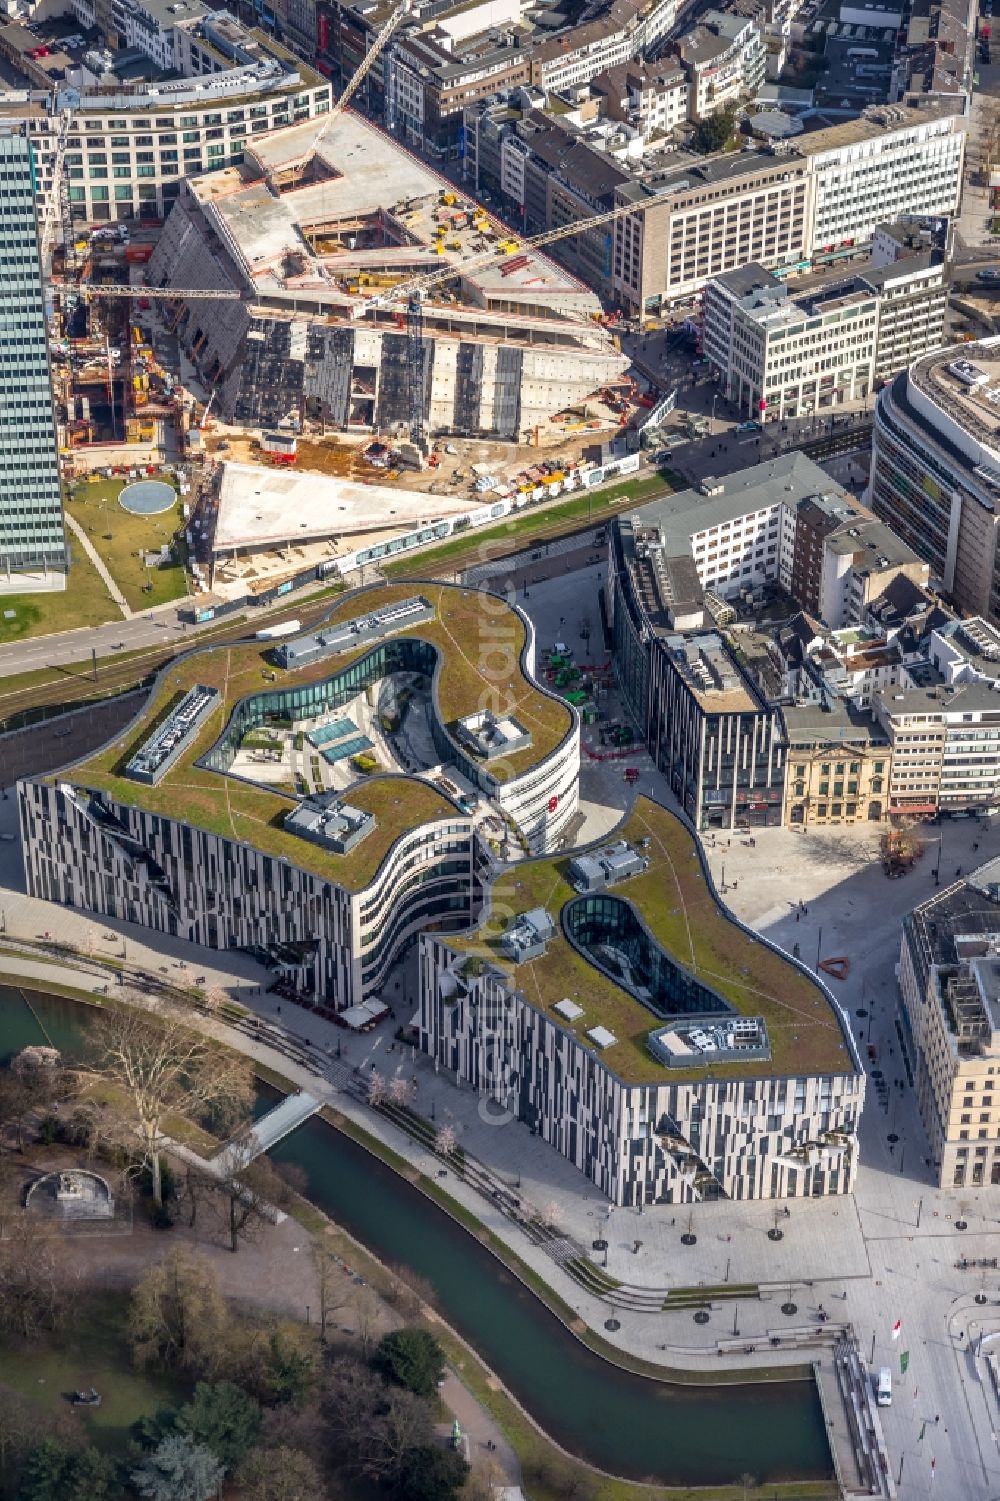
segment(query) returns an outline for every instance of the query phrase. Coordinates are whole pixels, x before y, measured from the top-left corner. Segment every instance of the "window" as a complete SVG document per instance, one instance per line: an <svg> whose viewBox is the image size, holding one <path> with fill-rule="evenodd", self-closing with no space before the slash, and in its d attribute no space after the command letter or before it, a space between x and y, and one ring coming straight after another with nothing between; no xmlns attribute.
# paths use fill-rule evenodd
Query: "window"
<svg viewBox="0 0 1000 1501"><path fill-rule="evenodd" d="M820 796L829 796L830 786L828 779L820 782L818 791Z"/></svg>

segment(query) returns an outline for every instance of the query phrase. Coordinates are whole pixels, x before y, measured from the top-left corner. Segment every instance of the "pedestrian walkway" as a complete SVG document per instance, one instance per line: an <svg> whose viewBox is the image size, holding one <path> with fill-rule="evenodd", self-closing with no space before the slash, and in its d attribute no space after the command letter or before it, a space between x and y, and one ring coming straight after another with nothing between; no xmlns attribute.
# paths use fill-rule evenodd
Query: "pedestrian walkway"
<svg viewBox="0 0 1000 1501"><path fill-rule="evenodd" d="M132 619L133 613L124 596L81 524L66 510L65 515L66 523L85 551L104 582L112 598L118 606L125 620Z"/></svg>
<svg viewBox="0 0 1000 1501"><path fill-rule="evenodd" d="M245 1137L227 1143L209 1164L212 1168L220 1168L231 1160L234 1150L238 1150L240 1166L246 1166L274 1146L321 1109L321 1102L305 1091L286 1097L258 1121Z"/></svg>

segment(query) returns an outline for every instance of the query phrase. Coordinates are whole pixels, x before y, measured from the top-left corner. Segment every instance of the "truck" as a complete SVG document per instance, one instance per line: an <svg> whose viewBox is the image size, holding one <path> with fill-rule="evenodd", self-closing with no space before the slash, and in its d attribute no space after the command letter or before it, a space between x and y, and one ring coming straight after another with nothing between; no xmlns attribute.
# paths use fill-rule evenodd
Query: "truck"
<svg viewBox="0 0 1000 1501"><path fill-rule="evenodd" d="M268 641L296 635L300 633L302 629L301 621L293 619L265 627L255 633L255 639L259 641Z"/></svg>

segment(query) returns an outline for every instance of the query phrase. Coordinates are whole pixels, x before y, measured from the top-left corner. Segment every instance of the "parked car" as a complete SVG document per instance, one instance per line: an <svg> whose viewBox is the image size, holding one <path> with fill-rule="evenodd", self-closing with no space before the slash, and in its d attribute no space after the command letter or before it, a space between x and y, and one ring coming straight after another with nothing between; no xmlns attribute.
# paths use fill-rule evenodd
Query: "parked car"
<svg viewBox="0 0 1000 1501"><path fill-rule="evenodd" d="M986 284L1000 284L1000 269L984 269L976 272L976 280L981 283Z"/></svg>
<svg viewBox="0 0 1000 1501"><path fill-rule="evenodd" d="M736 429L737 433L757 432L761 430L761 424L755 420L748 420L739 424Z"/></svg>

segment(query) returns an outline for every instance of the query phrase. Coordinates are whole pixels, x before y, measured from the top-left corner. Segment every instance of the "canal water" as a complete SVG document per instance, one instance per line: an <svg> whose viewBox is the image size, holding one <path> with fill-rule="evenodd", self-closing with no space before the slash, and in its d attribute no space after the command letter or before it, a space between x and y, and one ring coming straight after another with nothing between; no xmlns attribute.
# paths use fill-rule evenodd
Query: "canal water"
<svg viewBox="0 0 1000 1501"><path fill-rule="evenodd" d="M703 1387L661 1382L622 1371L581 1345L554 1315L465 1230L380 1160L315 1117L272 1150L274 1160L297 1163L307 1175L309 1197L387 1263L405 1265L434 1285L440 1313L470 1341L542 1428L573 1453L615 1474L676 1485L730 1484L747 1471L761 1481L822 1479L833 1470L819 1398L812 1382ZM81 1049L86 1031L86 1009L74 1001L0 986L0 1062L29 1043L47 1039L70 1054Z"/></svg>

